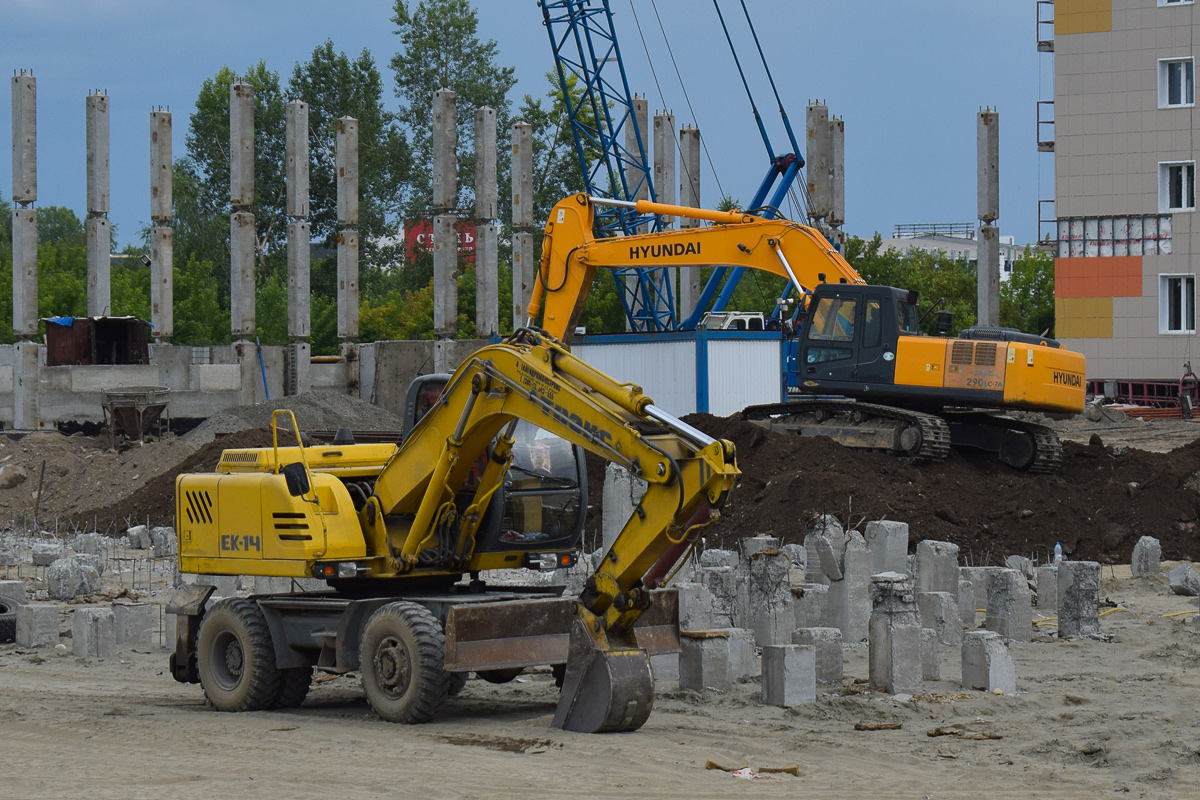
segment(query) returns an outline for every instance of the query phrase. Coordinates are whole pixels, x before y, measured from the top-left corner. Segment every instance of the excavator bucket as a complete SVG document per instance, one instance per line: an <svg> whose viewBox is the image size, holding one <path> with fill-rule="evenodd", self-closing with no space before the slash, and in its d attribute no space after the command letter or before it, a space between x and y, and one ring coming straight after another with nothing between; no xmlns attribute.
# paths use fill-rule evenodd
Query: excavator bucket
<svg viewBox="0 0 1200 800"><path fill-rule="evenodd" d="M604 633L596 634L590 621L579 617L572 624L567 665L562 691L552 727L570 731L590 733L637 730L645 723L652 709L654 694L654 682L647 651L632 644L611 646Z"/></svg>

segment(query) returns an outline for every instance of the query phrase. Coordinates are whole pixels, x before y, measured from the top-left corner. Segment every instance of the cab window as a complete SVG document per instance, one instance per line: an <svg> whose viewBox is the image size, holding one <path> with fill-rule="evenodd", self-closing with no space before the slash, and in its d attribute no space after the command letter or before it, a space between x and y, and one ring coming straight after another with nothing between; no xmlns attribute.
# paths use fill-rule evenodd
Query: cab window
<svg viewBox="0 0 1200 800"><path fill-rule="evenodd" d="M896 298L897 318L901 333L919 333L919 321L916 307L902 299Z"/></svg>
<svg viewBox="0 0 1200 800"><path fill-rule="evenodd" d="M808 339L820 341L852 341L854 336L854 325L857 302L853 299L833 297L820 298L812 317L812 322Z"/></svg>
<svg viewBox="0 0 1200 800"><path fill-rule="evenodd" d="M865 313L862 346L868 348L880 346L882 338L882 306L880 298L876 296L872 296L867 299L865 307Z"/></svg>

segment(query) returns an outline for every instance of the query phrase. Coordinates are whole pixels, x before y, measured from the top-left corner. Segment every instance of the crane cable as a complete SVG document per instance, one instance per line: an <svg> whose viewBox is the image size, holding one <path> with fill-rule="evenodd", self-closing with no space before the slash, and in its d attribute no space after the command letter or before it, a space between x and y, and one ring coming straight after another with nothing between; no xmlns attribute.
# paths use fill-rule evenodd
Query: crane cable
<svg viewBox="0 0 1200 800"><path fill-rule="evenodd" d="M659 14L655 0L650 0L666 45L668 53L680 84L685 100L694 123L699 127L699 121L692 105ZM667 103L655 70L633 0L629 0L632 14L657 88L660 96L660 100L665 110ZM700 142L713 174L719 192L722 197L726 196L705 139L701 135ZM676 132L672 130L672 136L677 136ZM693 175L688 178L694 182Z"/></svg>

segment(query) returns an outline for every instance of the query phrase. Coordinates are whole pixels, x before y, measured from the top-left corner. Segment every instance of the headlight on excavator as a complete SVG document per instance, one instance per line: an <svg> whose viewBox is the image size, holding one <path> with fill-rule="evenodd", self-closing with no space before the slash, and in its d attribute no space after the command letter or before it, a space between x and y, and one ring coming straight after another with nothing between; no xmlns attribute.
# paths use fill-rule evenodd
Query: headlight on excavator
<svg viewBox="0 0 1200 800"><path fill-rule="evenodd" d="M576 562L576 557L573 552L547 553L536 553L532 552L526 554L525 564L526 568L544 571L551 571L556 569L573 567Z"/></svg>
<svg viewBox="0 0 1200 800"><path fill-rule="evenodd" d="M313 576L320 579L347 579L357 577L359 573L365 571L364 567L355 562L338 562L334 563L318 563L313 566Z"/></svg>

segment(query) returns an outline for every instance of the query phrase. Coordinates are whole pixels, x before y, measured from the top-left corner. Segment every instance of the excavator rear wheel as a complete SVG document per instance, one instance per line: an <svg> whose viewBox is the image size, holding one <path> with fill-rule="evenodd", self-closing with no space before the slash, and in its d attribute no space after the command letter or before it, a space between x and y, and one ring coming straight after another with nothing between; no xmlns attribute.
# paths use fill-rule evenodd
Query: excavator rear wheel
<svg viewBox="0 0 1200 800"><path fill-rule="evenodd" d="M310 690L313 673L313 667L286 668L279 671L279 689L273 707L278 708L295 708L301 706Z"/></svg>
<svg viewBox="0 0 1200 800"><path fill-rule="evenodd" d="M360 652L363 687L370 705L385 721L413 724L428 722L435 716L447 695L449 675L444 669L444 634L436 618L425 607L409 602L394 602L381 607L371 616L364 630Z"/></svg>
<svg viewBox="0 0 1200 800"><path fill-rule="evenodd" d="M264 615L256 603L248 599L227 598L210 606L201 624L198 638L197 657L200 682L206 696L216 709L223 711L248 711L265 709L273 705L279 693L279 671L276 667L274 648Z"/></svg>

